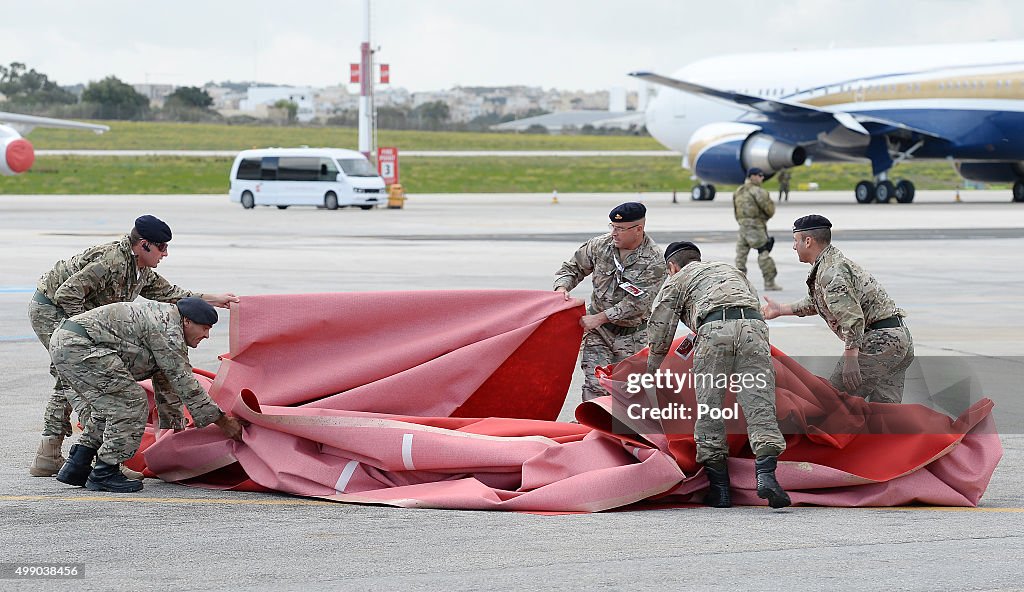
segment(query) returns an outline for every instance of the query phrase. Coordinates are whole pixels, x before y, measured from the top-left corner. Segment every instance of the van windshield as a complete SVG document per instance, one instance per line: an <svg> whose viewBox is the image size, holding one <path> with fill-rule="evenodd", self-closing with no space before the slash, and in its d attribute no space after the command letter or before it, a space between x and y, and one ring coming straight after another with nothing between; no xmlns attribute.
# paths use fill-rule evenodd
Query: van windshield
<svg viewBox="0 0 1024 592"><path fill-rule="evenodd" d="M377 172L370 163L370 162L364 159L348 159L338 161L345 175L351 177L374 177L378 176Z"/></svg>

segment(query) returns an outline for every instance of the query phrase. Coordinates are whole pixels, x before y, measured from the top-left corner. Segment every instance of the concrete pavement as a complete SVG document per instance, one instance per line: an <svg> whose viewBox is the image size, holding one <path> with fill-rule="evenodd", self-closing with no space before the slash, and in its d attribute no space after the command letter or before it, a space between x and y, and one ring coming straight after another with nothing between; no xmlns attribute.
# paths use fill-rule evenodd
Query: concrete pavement
<svg viewBox="0 0 1024 592"><path fill-rule="evenodd" d="M0 562L85 562L84 580L0 580L0 589L340 589L367 590L611 588L622 589L714 588L804 590L887 587L913 590L1018 588L1024 516L1024 416L1017 401L1024 349L1024 280L1019 259L1024 243L1024 204L1011 204L1004 192L964 192L955 204L951 192L920 192L914 204L859 205L848 194L794 193L772 222L783 301L802 297L807 269L788 248L791 220L812 212L828 216L837 227L837 246L874 273L909 316L918 355L976 369L977 391L994 398L1005 454L979 509L860 509L796 508L780 512L757 508L667 510L564 516L400 509L327 503L278 495L206 491L148 480L144 492L133 496L100 495L27 474L41 426L40 416L50 384L45 353L28 326L26 308L35 281L54 261L126 232L137 215L151 212L172 224L174 239L159 272L182 287L249 294L464 288L549 288L553 272L584 238L604 231L608 209L637 195L560 195L556 206L547 195L412 195L406 210L243 209L223 196L0 196L0 426L7 437L0 442ZM732 213L727 194L712 202L671 201L669 194L645 194L651 234L659 241L698 240L709 259L732 261ZM838 354L842 345L817 318L773 320L772 341L790 354L810 357ZM191 357L197 368L217 369L216 355L227 351L226 322ZM561 417L570 418L582 379L578 370ZM752 256L752 281L761 285Z"/></svg>

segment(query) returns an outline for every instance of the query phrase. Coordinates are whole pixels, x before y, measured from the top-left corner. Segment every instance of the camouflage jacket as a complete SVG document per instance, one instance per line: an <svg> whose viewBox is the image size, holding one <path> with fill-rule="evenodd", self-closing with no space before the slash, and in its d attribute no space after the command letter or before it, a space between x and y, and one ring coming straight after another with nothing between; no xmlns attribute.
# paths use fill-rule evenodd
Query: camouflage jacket
<svg viewBox="0 0 1024 592"><path fill-rule="evenodd" d="M174 302L188 296L202 297L202 294L182 289L169 283L151 268L138 269L136 256L132 251L128 235L117 241L93 247L67 260L60 261L48 272L41 277L36 288L64 311L70 317L100 306L117 302L130 302L140 295L148 299L165 302Z"/></svg>
<svg viewBox="0 0 1024 592"><path fill-rule="evenodd" d="M649 367L658 367L668 352L679 320L696 333L699 321L711 312L724 308L751 308L758 310L760 306L756 290L746 277L730 264L716 262L692 262L667 280L655 299L648 331L650 352Z"/></svg>
<svg viewBox="0 0 1024 592"><path fill-rule="evenodd" d="M665 278L666 268L662 251L649 236L645 236L640 245L620 261L610 233L594 238L583 244L576 252L571 260L564 262L556 275L554 288L564 287L569 292L588 275L592 275L593 292L592 301L587 310L592 314L604 312L615 325L630 327L639 325L649 316L653 299ZM621 286L624 281L641 290L639 294L632 294Z"/></svg>
<svg viewBox="0 0 1024 592"><path fill-rule="evenodd" d="M116 303L102 306L70 318L88 331L90 340L97 346L115 351L129 373L137 380L152 378L157 398L177 407L179 418L182 400L199 428L212 423L221 417L222 413L193 375L184 335L182 317L174 304L151 302L134 303ZM161 424L165 425L168 412L165 405L161 412Z"/></svg>
<svg viewBox="0 0 1024 592"><path fill-rule="evenodd" d="M905 312L898 308L883 288L871 274L843 255L841 251L833 245L829 245L819 255L813 265L807 279L809 293L807 297L791 306L796 316L820 315L836 335L844 341L846 349L859 348L867 325L894 316L905 316Z"/></svg>
<svg viewBox="0 0 1024 592"><path fill-rule="evenodd" d="M733 193L734 216L738 222L753 220L765 223L775 214L775 206L768 193L763 187L747 182Z"/></svg>

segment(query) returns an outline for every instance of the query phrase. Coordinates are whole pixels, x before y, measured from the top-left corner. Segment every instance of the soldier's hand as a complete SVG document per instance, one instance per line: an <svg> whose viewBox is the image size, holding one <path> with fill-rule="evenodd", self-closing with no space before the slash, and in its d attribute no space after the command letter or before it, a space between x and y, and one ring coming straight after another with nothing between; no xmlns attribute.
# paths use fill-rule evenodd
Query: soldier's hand
<svg viewBox="0 0 1024 592"><path fill-rule="evenodd" d="M584 315L580 320L580 324L586 332L591 331L601 326L605 322L602 318L601 313L593 315Z"/></svg>
<svg viewBox="0 0 1024 592"><path fill-rule="evenodd" d="M223 308L229 308L230 304L240 302L240 298L232 293L224 293L222 294L204 294L203 299L210 304L216 307Z"/></svg>
<svg viewBox="0 0 1024 592"><path fill-rule="evenodd" d="M860 372L858 355L844 354L844 365L842 373L843 382L846 387L848 393L854 393L862 383L862 377ZM857 350L847 350L848 352Z"/></svg>
<svg viewBox="0 0 1024 592"><path fill-rule="evenodd" d="M764 296L765 303L761 308L761 313L765 320L768 320L776 318L782 315L782 305L768 297Z"/></svg>
<svg viewBox="0 0 1024 592"><path fill-rule="evenodd" d="M563 296L566 301L570 300L570 297L568 292L565 288L560 286L561 287L556 288L554 291L562 293Z"/></svg>
<svg viewBox="0 0 1024 592"><path fill-rule="evenodd" d="M214 423L224 432L224 434L229 438L236 441L241 442L244 424L242 420L225 414Z"/></svg>

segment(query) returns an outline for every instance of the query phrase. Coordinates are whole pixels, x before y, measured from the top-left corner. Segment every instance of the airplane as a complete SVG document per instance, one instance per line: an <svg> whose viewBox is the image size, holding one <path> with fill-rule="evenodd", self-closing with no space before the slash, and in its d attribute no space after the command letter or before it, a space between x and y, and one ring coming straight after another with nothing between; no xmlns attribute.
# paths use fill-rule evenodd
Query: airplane
<svg viewBox="0 0 1024 592"><path fill-rule="evenodd" d="M629 75L663 87L649 102L645 114L648 132L665 146L683 153L682 166L691 170L700 183L691 189L694 201L714 199L714 183L743 184L747 168L760 167L770 177L782 169L817 162L870 162L873 178L858 182L853 193L857 202L913 202L915 188L911 180L890 180L892 168L908 160L948 160L965 180L1013 184L1012 201L1024 203L1024 40L979 43L742 54L715 57L695 62L668 76L640 70Z"/></svg>
<svg viewBox="0 0 1024 592"><path fill-rule="evenodd" d="M42 127L91 130L98 134L109 131L109 127L105 125L91 124L52 118L32 116L6 112L0 112L0 174L7 176L17 175L28 171L35 162L35 150L31 143L23 137L36 127Z"/></svg>

